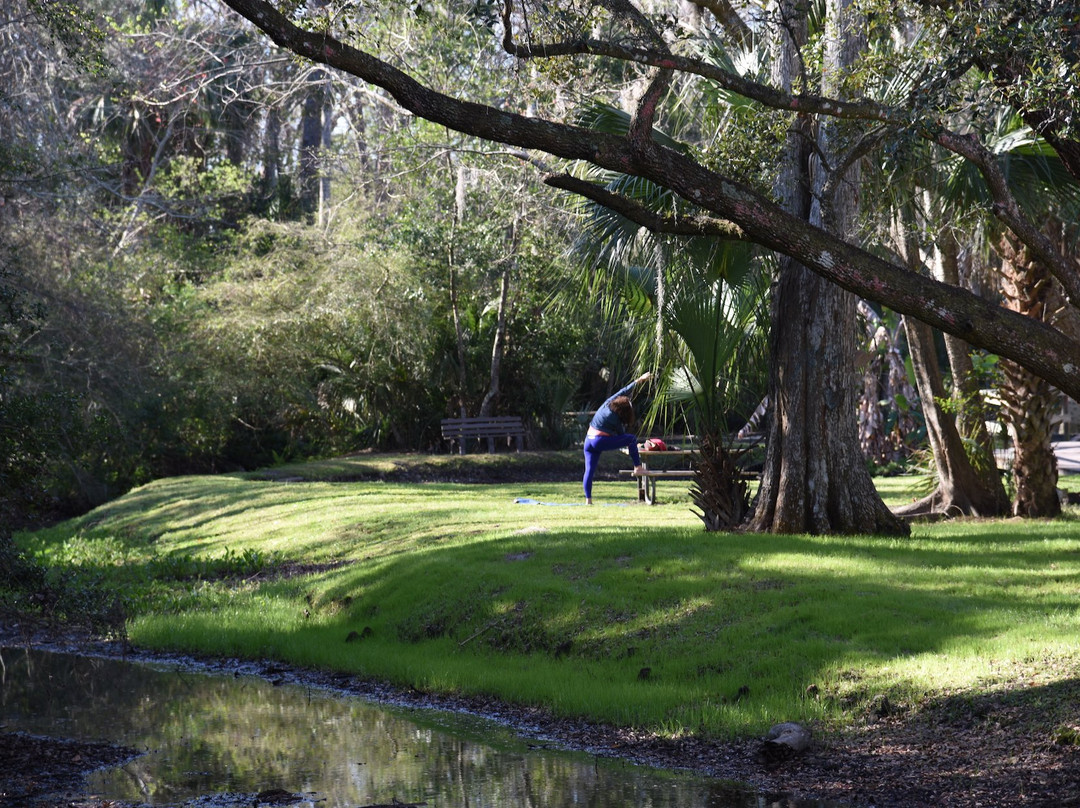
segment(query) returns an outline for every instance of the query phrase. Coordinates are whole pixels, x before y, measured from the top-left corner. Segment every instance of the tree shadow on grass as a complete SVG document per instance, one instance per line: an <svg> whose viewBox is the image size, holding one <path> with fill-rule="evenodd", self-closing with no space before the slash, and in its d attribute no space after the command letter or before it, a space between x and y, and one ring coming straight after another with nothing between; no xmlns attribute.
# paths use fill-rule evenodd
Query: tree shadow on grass
<svg viewBox="0 0 1080 808"><path fill-rule="evenodd" d="M909 681L913 659L951 653L964 664L983 665L982 656L1030 653L1021 639L1012 647L1001 638L1053 620L1055 640L1077 630L1075 599L1080 563L1074 525L1055 523L958 525L947 540L919 535L910 540L852 537L726 535L625 524L598 525L591 516L567 527L565 513L585 509L534 509L527 518L506 510L505 526L475 515L453 498L476 497L480 508L493 508L483 494L449 485L395 488L379 493L394 504L370 512L383 523L369 529L364 509L330 514L335 499L363 495L349 489L210 480L205 485L161 480L96 513L124 542L144 544L163 530L197 532L200 526L250 510L256 522L277 507L300 502L319 528L298 544L309 561L325 562L348 554L359 562L275 587L263 574L253 610L270 598L310 617L280 630L280 647L306 643L313 663L341 664L341 654L323 654L317 645L338 646L355 633L379 639L348 648L354 665L379 673L367 650L413 649L422 661L425 643L439 643L492 668L490 680L505 676L498 668L537 659L570 677L582 670L655 704L651 720L679 722L692 727L755 709L763 716L777 703L799 704L807 718L824 714L818 699L793 699L811 688L823 699L843 700L847 710L885 684L917 691L927 685ZM230 528L202 537L195 553L227 548ZM243 622L230 627L238 647L245 647ZM225 630L210 613L193 617ZM267 643L264 635L246 644L256 652ZM525 523L533 532L497 535Z"/></svg>
<svg viewBox="0 0 1080 808"><path fill-rule="evenodd" d="M629 688L653 704L654 715L691 726L720 720L735 710L766 710L771 702L802 703L804 718L822 715L814 700L791 697L811 689L818 699L842 700L845 711L859 710L889 683L900 689L893 702L935 684L906 680L919 665L904 669L905 660L953 654L957 665L979 665L984 654L1014 654L1004 637L1057 613L1062 637L1077 620L1067 581L1076 577L1077 560L1062 550L1055 593L1041 591L1037 571L1054 552L995 551L984 544L921 553L869 539L822 540L803 537L731 536L719 540L687 534L674 543L670 531L628 529L601 534L562 530L512 536L382 559L377 568L358 565L330 573L317 586L316 604L335 604L336 612L319 628L323 642L344 642L349 633L365 631L382 639L371 648L414 647L421 659L424 643L443 643L442 650L431 649L433 660L450 647L496 669L503 664L509 672L524 659L565 667L567 676L590 671L608 686ZM356 656L362 666L377 670L364 661L365 651L357 645ZM983 571L972 573L973 553Z"/></svg>

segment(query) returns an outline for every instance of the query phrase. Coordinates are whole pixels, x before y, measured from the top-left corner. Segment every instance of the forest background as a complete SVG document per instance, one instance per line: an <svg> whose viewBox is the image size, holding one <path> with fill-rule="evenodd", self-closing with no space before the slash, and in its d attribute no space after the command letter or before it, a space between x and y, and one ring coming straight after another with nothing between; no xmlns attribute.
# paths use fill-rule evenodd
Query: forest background
<svg viewBox="0 0 1080 808"><path fill-rule="evenodd" d="M476 140L403 112L386 92L278 49L218 3L116 0L73 3L4 0L0 22L0 352L0 518L8 529L85 510L159 476L256 468L293 459L372 449L440 451L439 419L484 411L525 416L534 448L566 448L581 436L572 412L590 410L642 365L669 369L656 424L667 431L691 427L681 403L699 401L702 378L722 391L723 428L741 428L766 397L768 369L764 351L772 265L767 253L708 250L706 283L718 311L739 308L723 374L693 367L695 322L679 303L703 298L692 249L643 235L636 223L542 186L546 166L533 154ZM928 403L961 424L987 420L979 389L999 389L1013 434L1042 449L1032 462L1044 464L1060 396L1051 386L1017 368L1003 375L996 356L977 350L961 372L941 335L931 345L947 371L921 389L901 318L879 305L860 305L859 451L874 469L897 471L949 451L932 445L924 426ZM987 223L988 202L969 173L900 139L879 162L865 164L858 238L877 249L936 244L935 261L959 271L962 285L992 300L1025 301L1015 288L1054 289L1055 280L1032 273L1017 241ZM537 80L534 72L492 70L506 65L482 43L497 21L493 5L393 6L381 33L432 86L466 85L494 102ZM1000 122L999 149L1066 256L1075 237L1076 185L1003 96L970 84L979 119ZM760 113L716 90L694 95L714 133L705 155L761 187L775 184L787 120ZM547 102L597 129L622 127L642 87L639 79L612 67L589 75L590 98L555 96ZM1075 54L1065 54L1064 71L1039 85L1046 92L1075 73ZM1037 299L1038 316L1074 315ZM922 199L917 226L897 213ZM452 23L471 36L435 37ZM742 74L757 69L749 48ZM678 134L691 139L701 120ZM906 186L905 205L891 191ZM961 430L969 448L980 438Z"/></svg>
<svg viewBox="0 0 1080 808"><path fill-rule="evenodd" d="M583 273L571 254L575 216L550 194L537 194L515 159L403 114L378 93L269 48L220 5L120 2L52 7L5 2L0 23L3 56L0 191L3 374L0 378L2 519L8 526L84 510L156 477L254 468L293 459L370 449L444 451L438 421L463 410L476 415L491 387L493 346L499 333L502 361L495 374L496 411L526 416L534 447L569 446L561 414L602 400L635 359L623 305L607 295L595 306L588 288L607 279Z"/></svg>

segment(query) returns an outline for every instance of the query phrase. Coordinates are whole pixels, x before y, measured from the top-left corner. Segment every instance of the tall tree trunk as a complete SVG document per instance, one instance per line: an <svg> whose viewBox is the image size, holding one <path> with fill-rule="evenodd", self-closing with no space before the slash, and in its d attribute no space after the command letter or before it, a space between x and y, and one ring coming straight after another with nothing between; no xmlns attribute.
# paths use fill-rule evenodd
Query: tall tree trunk
<svg viewBox="0 0 1080 808"><path fill-rule="evenodd" d="M328 121L330 117L330 82L328 73L321 68L314 68L311 73L308 84L308 89L302 107L301 137L299 161L299 199L302 211L309 214L318 213L322 187L319 163L320 154L323 147Z"/></svg>
<svg viewBox="0 0 1080 808"><path fill-rule="evenodd" d="M322 159L319 174L318 223L322 227L328 225L330 214L331 190L331 179L330 172L327 167L332 141L334 124L332 87L332 83L328 75L325 84L324 102L322 113L321 150Z"/></svg>
<svg viewBox="0 0 1080 808"><path fill-rule="evenodd" d="M938 513L953 516L965 515L998 516L1008 512L1008 501L1002 484L996 473L996 466L991 465L991 474L980 474L972 463L959 430L956 417L941 406L948 398L937 356L934 328L906 316L904 324L924 418L937 472L937 486L935 491L923 499L898 510L903 515ZM904 260L913 271L918 272L923 263L914 227L908 222L904 222L897 237Z"/></svg>
<svg viewBox="0 0 1080 808"><path fill-rule="evenodd" d="M273 206L279 192L279 179L281 163L281 157L280 138L282 126L281 114L277 105L270 105L267 110L263 147L263 172L261 180L261 192L266 204Z"/></svg>
<svg viewBox="0 0 1080 808"><path fill-rule="evenodd" d="M957 426L961 435L966 441L971 464L983 488L993 496L997 513L1008 513L1009 501L995 456L993 439L987 427L987 407L980 390L979 380L976 376L970 345L954 335L943 333L943 336L953 381L953 396L957 403ZM959 247L951 231L938 242L937 260L933 265L936 278L956 286L961 286L960 255Z"/></svg>
<svg viewBox="0 0 1080 808"><path fill-rule="evenodd" d="M948 398L938 363L933 328L906 316L904 322L924 418L937 472L937 488L930 496L897 511L905 515L940 513L951 516L961 515L998 516L1008 512L1008 501L999 479L995 487L986 487L970 461L954 417L943 409L940 402Z"/></svg>
<svg viewBox="0 0 1080 808"><path fill-rule="evenodd" d="M979 380L976 376L971 355L971 346L954 335L942 333L953 379L953 396L958 399L958 426L963 436L973 442L981 457L993 459L993 443L986 426L986 407L980 392ZM950 231L937 244L937 260L933 265L935 278L956 286L962 286L959 247ZM995 468L993 472L995 478L1000 479Z"/></svg>
<svg viewBox="0 0 1080 808"><path fill-rule="evenodd" d="M512 274L518 263L521 236L520 231L522 217L519 209L508 229L508 254L503 260L503 269L500 282L500 293L497 314L496 330L493 342L488 391L480 404L479 416L490 416L496 399L500 391L501 365L505 352L507 325L509 310L509 295Z"/></svg>
<svg viewBox="0 0 1080 808"><path fill-rule="evenodd" d="M1016 492L1013 507L1014 515L1030 517L1050 517L1060 514L1061 507L1057 492L1058 469L1051 442L1056 392L1050 384L1010 360L1001 360L1004 379L1001 391L1005 414L1013 442L1013 473ZM1018 248L1006 233L998 241L998 252L1002 259L1002 289L1005 307L1041 321L1050 322L1060 305L1060 294L1049 272L1029 255L1026 249Z"/></svg>
<svg viewBox="0 0 1080 808"><path fill-rule="evenodd" d="M515 258L510 256L501 276L500 293L498 306L496 330L493 342L488 391L482 400L478 416L491 416L494 403L500 391L501 364L505 351L506 329L511 271Z"/></svg>
<svg viewBox="0 0 1080 808"><path fill-rule="evenodd" d="M447 248L447 259L449 271L450 303L455 332L456 348L458 363L458 381L459 413L462 418L467 417L466 399L467 395L467 374L464 332L461 320L455 245L457 226L464 216L465 186L464 171L459 165L456 170L455 203L449 241ZM463 439L459 444L459 454L466 454L466 448ZM447 162L454 168L452 155L447 153Z"/></svg>
<svg viewBox="0 0 1080 808"><path fill-rule="evenodd" d="M772 314L770 397L774 405L761 484L749 528L760 531L804 533L879 533L907 535L908 526L889 511L876 491L858 446L856 415L855 326L856 298L792 261L784 259L773 291ZM819 172L815 186L830 195L825 211L810 203L811 174L808 144L815 139L803 120L798 121L803 130L790 132L778 187L786 209L804 218L817 219L834 232L850 225L856 207L852 192L858 176L827 178ZM776 81L789 88L796 73L798 46L806 41L806 7L784 1L781 9L787 24L782 28ZM841 39L826 57L833 71L847 63L848 28L839 27ZM820 127L818 143L830 165L836 165L827 127ZM834 20L841 20L843 0L832 0L829 8Z"/></svg>

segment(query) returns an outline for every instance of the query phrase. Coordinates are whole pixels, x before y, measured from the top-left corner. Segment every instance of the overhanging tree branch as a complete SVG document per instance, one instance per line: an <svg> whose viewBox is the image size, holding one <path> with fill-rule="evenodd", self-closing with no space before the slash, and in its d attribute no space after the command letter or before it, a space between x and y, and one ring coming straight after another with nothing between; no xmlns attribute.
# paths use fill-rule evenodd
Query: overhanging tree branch
<svg viewBox="0 0 1080 808"><path fill-rule="evenodd" d="M563 55L595 55L696 75L714 82L720 87L773 109L853 120L874 121L900 128L912 127L910 110L879 103L871 100L844 101L818 95L789 93L739 76L719 66L694 58L671 53L667 47L637 48L610 42L587 39L526 46L514 44L510 25L503 41L507 52L520 58L544 58ZM983 176L993 200L991 213L1016 234L1063 286L1071 303L1080 307L1080 278L1073 263L1055 250L1051 242L1030 219L1023 214L994 155L972 135L962 135L947 129L935 120L927 119L916 127L919 136L972 162ZM1074 159L1069 147L1077 145L1062 138L1055 138L1053 130L1044 125L1042 131L1070 171L1080 164L1080 158ZM965 70L972 62L968 60L958 70Z"/></svg>
<svg viewBox="0 0 1080 808"><path fill-rule="evenodd" d="M631 121L628 137L634 143L643 142L650 139L654 122L661 102L670 86L673 73L671 67L659 66L638 101L636 109ZM652 43L652 48L665 55L671 54L663 38L647 18L627 0L600 0L614 15L626 20Z"/></svg>
<svg viewBox="0 0 1080 808"><path fill-rule="evenodd" d="M741 47L749 47L753 39L753 33L728 0L689 0L695 5L709 10L731 38Z"/></svg>
<svg viewBox="0 0 1080 808"><path fill-rule="evenodd" d="M1021 241L1031 249L1034 255L1062 285L1071 303L1075 306L1080 305L1080 281L1075 262L1058 252L1052 243L1030 219L1023 214L1017 201L1009 188L1005 175L995 157L974 134L963 135L942 131L934 140L950 151L968 160L977 167L985 180L992 199L992 211L995 217L1012 230Z"/></svg>
<svg viewBox="0 0 1080 808"><path fill-rule="evenodd" d="M562 189L591 200L622 215L629 220L655 233L683 236L712 237L730 240L744 241L748 240L742 230L733 223L699 215L682 215L678 216L661 214L624 196L614 193L603 187L568 174L547 175L543 182L552 187Z"/></svg>

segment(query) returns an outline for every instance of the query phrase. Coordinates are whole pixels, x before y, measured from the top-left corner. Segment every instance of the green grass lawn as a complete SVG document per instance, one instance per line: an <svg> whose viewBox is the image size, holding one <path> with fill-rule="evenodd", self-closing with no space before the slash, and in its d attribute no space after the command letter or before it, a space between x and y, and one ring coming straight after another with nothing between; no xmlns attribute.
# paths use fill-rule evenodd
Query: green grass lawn
<svg viewBox="0 0 1080 808"><path fill-rule="evenodd" d="M915 525L910 539L707 534L691 510L685 482L660 482L661 505L637 505L632 481L596 483L594 507L583 507L574 465L566 482L473 484L381 482L371 478L403 464L435 461L370 457L277 469L273 474L184 477L156 481L81 518L16 539L46 564L78 580L103 581L128 604L130 640L152 649L262 658L350 672L430 691L489 696L548 707L556 713L680 734L698 732L724 737L759 734L773 722L792 720L842 726L858 720L881 693L895 705L914 707L927 697L1080 677L1080 523L1069 517L1054 521L984 520ZM881 479L882 493L893 506L919 496L918 479ZM513 477L513 460L448 460L494 465L496 476ZM522 496L551 504L517 504Z"/></svg>

